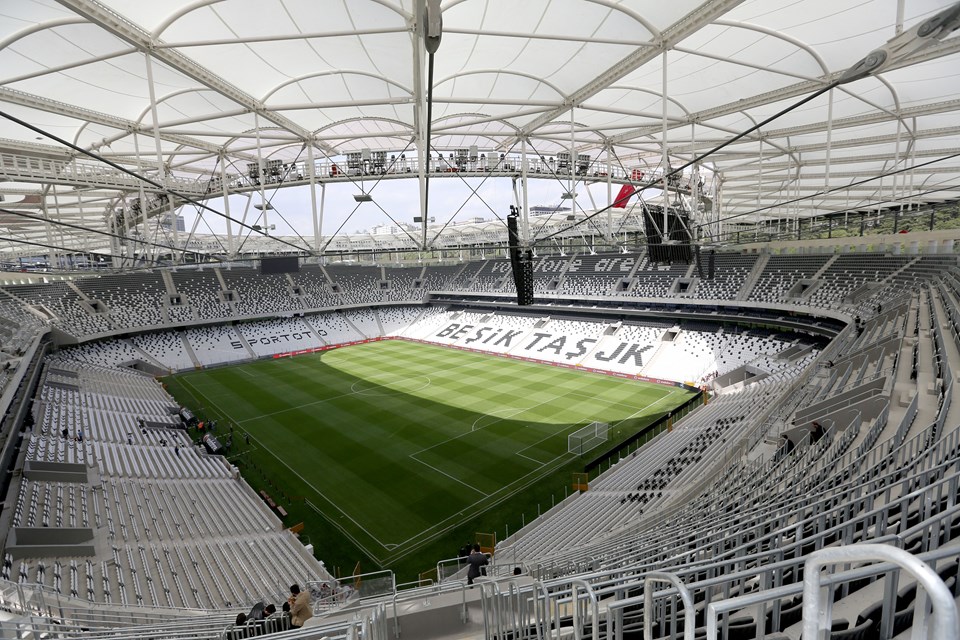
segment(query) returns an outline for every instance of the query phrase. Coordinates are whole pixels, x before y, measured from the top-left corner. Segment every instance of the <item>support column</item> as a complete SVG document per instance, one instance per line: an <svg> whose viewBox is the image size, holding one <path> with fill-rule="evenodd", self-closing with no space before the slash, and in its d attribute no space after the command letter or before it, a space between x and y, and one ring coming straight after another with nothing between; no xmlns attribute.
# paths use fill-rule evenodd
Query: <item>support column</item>
<svg viewBox="0 0 960 640"><path fill-rule="evenodd" d="M424 148L423 137L421 136L417 146L418 164L418 176L420 201L421 233L421 248L425 251L427 248L427 217L426 184L426 167L429 155Z"/></svg>
<svg viewBox="0 0 960 640"><path fill-rule="evenodd" d="M146 205L146 195L143 186L142 179L138 184L140 204L140 210L142 218L143 250L143 255L147 260L148 264L153 262L151 248L148 244L149 240L148 217L148 213ZM138 141L138 133L134 132L133 137L135 154L138 171L142 176L144 173L144 169L142 165Z"/></svg>
<svg viewBox="0 0 960 640"><path fill-rule="evenodd" d="M790 193L790 183L793 182L793 149L790 148L790 138L787 138L787 193ZM787 224L787 231L790 231L790 210L786 209L784 212L784 216L786 216ZM796 205L793 205L794 207L793 226L796 226L797 222L796 209Z"/></svg>
<svg viewBox="0 0 960 640"><path fill-rule="evenodd" d="M256 141L259 181L262 210L262 226L265 233L269 235L268 208L268 203L265 194L265 163L263 158L261 140L259 118L258 113L254 110Z"/></svg>
<svg viewBox="0 0 960 640"><path fill-rule="evenodd" d="M316 192L316 171L313 145L313 141L307 141L307 151L308 175L310 191L311 203L312 220L314 236L314 247L317 252L320 252L321 240L320 224L318 220L318 212Z"/></svg>
<svg viewBox="0 0 960 640"><path fill-rule="evenodd" d="M663 196L663 224L661 236L661 241L669 240L669 227L668 214L669 200L668 171L669 163L667 143L668 129L668 109L667 98L668 82L667 51L665 48L662 54L662 87L661 91L662 113L662 153L661 164L663 180L662 182Z"/></svg>
<svg viewBox="0 0 960 640"><path fill-rule="evenodd" d="M522 196L521 219L521 236L524 247L529 247L531 242L529 226L528 185L527 139L524 137L521 141L521 181Z"/></svg>
<svg viewBox="0 0 960 640"><path fill-rule="evenodd" d="M825 147L825 154L824 187L825 192L830 188L830 176L831 166L830 168L832 139L833 115L834 89L831 89L828 93L828 104L827 125Z"/></svg>
<svg viewBox="0 0 960 640"><path fill-rule="evenodd" d="M44 224L46 239L46 243L52 247L55 244L53 236L47 203L47 195L52 186L48 184L43 187L41 195L41 206L44 220ZM58 268L58 256L56 252L53 248L48 248L48 265L52 268Z"/></svg>
<svg viewBox="0 0 960 640"><path fill-rule="evenodd" d="M62 215L56 188L55 187L52 191L54 206L58 223L62 223ZM57 228L58 242L59 246L66 248L67 246L62 225L58 224ZM60 261L64 264L58 265L62 268L64 268L68 265L72 267L73 265L73 259L68 250L68 255L60 254ZM81 207L80 212L82 217L82 209Z"/></svg>
<svg viewBox="0 0 960 640"><path fill-rule="evenodd" d="M157 148L157 163L159 170L159 181L166 189L167 185L167 169L163 162L163 151L160 145L160 119L157 115L157 96L153 81L153 59L148 51L143 53L147 61L147 87L150 93L150 114L153 119L153 141ZM180 232L177 227L177 223L173 199L169 194L165 194L170 202L170 210L171 216L170 225L173 236L173 246L179 249L180 241ZM178 258L175 251L171 257L172 262L176 265Z"/></svg>
<svg viewBox="0 0 960 640"><path fill-rule="evenodd" d="M608 144L606 148L606 161L607 183L607 207L606 218L608 242L612 245L614 244L613 232L612 211L613 200L612 189L612 147ZM624 216L626 213L626 202L624 208Z"/></svg>
<svg viewBox="0 0 960 640"><path fill-rule="evenodd" d="M202 219L203 215L203 211L198 211L197 214L187 238L184 243L183 249L180 253L184 255L190 242L194 237L197 229ZM171 202L171 213L173 210L173 206ZM174 219L175 226L177 223L176 219ZM194 255L194 261L198 258Z"/></svg>
<svg viewBox="0 0 960 640"><path fill-rule="evenodd" d="M721 203L722 191L722 175L718 172L714 171L713 190L713 209L716 213L717 225L717 238L722 240L723 232L723 224Z"/></svg>
<svg viewBox="0 0 960 640"><path fill-rule="evenodd" d="M699 242L700 238L703 234L699 222L700 199L702 194L700 188L700 164L695 162L692 168L690 184L691 202L691 231L696 233L696 237L692 237L692 242ZM691 123L691 159L697 158L696 145L696 138L695 123Z"/></svg>
<svg viewBox="0 0 960 640"><path fill-rule="evenodd" d="M428 72L425 56L426 52L423 28L417 28L411 34L413 78L413 96L417 99L414 108L414 135L413 142L416 147L417 157L419 196L419 207L421 222L421 234L420 247L422 251L427 251L427 189L426 185L427 159L429 154L428 141L425 134L429 124L427 120L427 95L430 88L426 86L428 79ZM421 0L417 0L414 5L421 8L421 15L424 15L425 5Z"/></svg>
<svg viewBox="0 0 960 640"><path fill-rule="evenodd" d="M893 169L895 170L899 169L901 153L900 147L901 145L901 121L898 113L896 122L895 153ZM890 200L896 202L899 194L897 189L899 173L892 176L892 182ZM900 200L898 207L901 211L904 209L904 201ZM880 198L882 201L883 195L881 190Z"/></svg>
<svg viewBox="0 0 960 640"><path fill-rule="evenodd" d="M149 52L145 52L146 70L154 137L159 174L157 179L166 189L167 185L165 166L162 153L161 140L159 134L159 123L152 67L152 59ZM179 234L176 219L172 217L171 219L173 246L179 249ZM174 211L173 199L168 194L164 194L169 198L172 216ZM171 260L175 265L179 257L174 250ZM145 208L146 202L142 202L142 208Z"/></svg>
<svg viewBox="0 0 960 640"><path fill-rule="evenodd" d="M759 210L760 208L763 180L762 176L763 158L763 145L762 132L758 131L759 142L758 157L758 180L755 204L755 208ZM760 214L758 210L754 218L754 240L758 239L757 238L758 227L760 223Z"/></svg>
<svg viewBox="0 0 960 640"><path fill-rule="evenodd" d="M800 221L800 210L801 206L799 201L800 195L800 176L802 163L799 154L798 156L794 184L794 206L796 225L797 229L799 229Z"/></svg>
<svg viewBox="0 0 960 640"><path fill-rule="evenodd" d="M185 250L185 245L182 249L179 245L179 231L175 203L171 197L168 200L170 218L173 237L173 246L177 249L173 252L172 261L175 265L181 262L181 258ZM199 211L195 220L194 229L199 221L201 214Z"/></svg>
<svg viewBox="0 0 960 640"><path fill-rule="evenodd" d="M322 228L324 215L325 193L326 183L321 183L321 195L319 213L319 217L317 225L317 234L321 241L323 237ZM323 245L319 245L318 250L322 258L323 255Z"/></svg>
<svg viewBox="0 0 960 640"><path fill-rule="evenodd" d="M71 236L70 244L69 245L65 243L66 241L63 235L61 235L61 242L62 246L75 248L76 251L84 253L89 261L91 253L87 251L82 250L74 236ZM86 214L84 210L84 205L82 195L82 191L76 191L78 212L80 216L81 224L86 222ZM60 221L62 222L62 217Z"/></svg>
<svg viewBox="0 0 960 640"><path fill-rule="evenodd" d="M227 248L228 258L232 260L235 254L233 233L232 228L232 221L229 200L229 192L227 183L226 162L226 157L225 152L221 149L220 154L221 182L224 211L226 218Z"/></svg>
<svg viewBox="0 0 960 640"><path fill-rule="evenodd" d="M916 118L913 118L913 127L914 137L911 143L911 151L909 179L910 181L909 187L908 208L912 210L915 197L915 185L914 181L915 175L916 157L917 141L916 136Z"/></svg>
<svg viewBox="0 0 960 640"><path fill-rule="evenodd" d="M576 183L575 177L576 177L577 158L575 140L575 107L571 103L570 116L570 156L569 169L570 173L569 188L571 207L571 214L575 216L577 208Z"/></svg>

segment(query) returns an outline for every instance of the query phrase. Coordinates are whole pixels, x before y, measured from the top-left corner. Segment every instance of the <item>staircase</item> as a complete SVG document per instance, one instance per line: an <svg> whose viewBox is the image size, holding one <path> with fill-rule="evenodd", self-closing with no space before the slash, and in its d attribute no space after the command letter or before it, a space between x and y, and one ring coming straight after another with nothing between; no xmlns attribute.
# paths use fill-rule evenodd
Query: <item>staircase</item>
<svg viewBox="0 0 960 640"><path fill-rule="evenodd" d="M194 365L196 369L201 369L202 365L201 363L195 354L189 342L185 333L181 333L179 334L183 344L185 352L187 353Z"/></svg>
<svg viewBox="0 0 960 640"><path fill-rule="evenodd" d="M300 319L313 333L320 342L324 345L330 344L324 337L316 328L311 322L307 316L305 316Z"/></svg>
<svg viewBox="0 0 960 640"><path fill-rule="evenodd" d="M744 282L735 299L739 301L747 300L752 289L763 272L770 259L770 253L762 253L754 265Z"/></svg>
<svg viewBox="0 0 960 640"><path fill-rule="evenodd" d="M171 272L165 269L160 271L161 275L165 288L167 294L172 296L178 294L178 292L173 281Z"/></svg>
<svg viewBox="0 0 960 640"><path fill-rule="evenodd" d="M820 279L823 275L834 263L838 258L840 254L833 254L826 262L811 278L815 280Z"/></svg>
<svg viewBox="0 0 960 640"><path fill-rule="evenodd" d="M258 359L258 357L248 342L242 334L236 327L232 327L234 334L237 335L239 341L244 347L250 358L254 360ZM230 307L233 307L232 302Z"/></svg>

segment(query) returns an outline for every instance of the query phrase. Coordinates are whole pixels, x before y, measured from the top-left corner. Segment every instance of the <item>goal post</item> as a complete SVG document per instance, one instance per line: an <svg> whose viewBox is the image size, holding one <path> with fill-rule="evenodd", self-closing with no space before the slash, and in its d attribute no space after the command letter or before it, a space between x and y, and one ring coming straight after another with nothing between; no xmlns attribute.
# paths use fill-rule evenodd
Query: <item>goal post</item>
<svg viewBox="0 0 960 640"><path fill-rule="evenodd" d="M597 447L608 439L608 434L609 424L601 422L592 422L592 423L568 435L568 453L572 453L579 456Z"/></svg>
<svg viewBox="0 0 960 640"><path fill-rule="evenodd" d="M477 532L475 535L475 541L479 544L481 552L484 553L494 554L496 543L496 533L483 533Z"/></svg>

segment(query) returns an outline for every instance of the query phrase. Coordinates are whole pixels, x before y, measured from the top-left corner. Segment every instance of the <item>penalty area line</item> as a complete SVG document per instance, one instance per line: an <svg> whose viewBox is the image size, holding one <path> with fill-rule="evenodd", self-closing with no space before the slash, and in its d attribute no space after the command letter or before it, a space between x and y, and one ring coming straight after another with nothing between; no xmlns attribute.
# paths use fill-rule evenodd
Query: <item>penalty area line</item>
<svg viewBox="0 0 960 640"><path fill-rule="evenodd" d="M530 457L518 451L514 454L536 463L542 467L543 466L549 463L545 463L541 461Z"/></svg>
<svg viewBox="0 0 960 640"><path fill-rule="evenodd" d="M558 458L554 458L546 462L533 458L522 453L522 452L532 448L549 439L557 437L563 433L563 431L559 432L553 432L534 442L522 448L515 452L515 455L528 459L542 466L549 464Z"/></svg>
<svg viewBox="0 0 960 640"><path fill-rule="evenodd" d="M488 498L490 494L486 493L446 472L425 462L416 457L416 452L407 456L412 459L449 478L462 485Z"/></svg>

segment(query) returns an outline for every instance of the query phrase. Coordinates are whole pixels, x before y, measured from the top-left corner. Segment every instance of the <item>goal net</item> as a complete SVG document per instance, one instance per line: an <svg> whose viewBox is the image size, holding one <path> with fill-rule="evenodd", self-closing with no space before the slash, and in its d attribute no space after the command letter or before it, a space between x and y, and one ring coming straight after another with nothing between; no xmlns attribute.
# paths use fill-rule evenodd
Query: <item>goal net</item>
<svg viewBox="0 0 960 640"><path fill-rule="evenodd" d="M568 452L578 455L581 455L600 445L608 439L608 423L594 422L568 435Z"/></svg>

